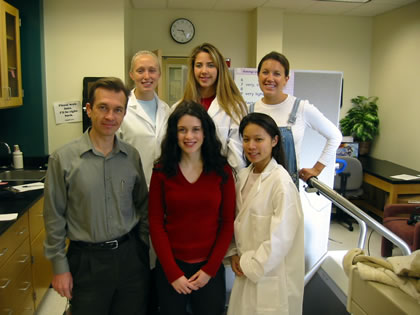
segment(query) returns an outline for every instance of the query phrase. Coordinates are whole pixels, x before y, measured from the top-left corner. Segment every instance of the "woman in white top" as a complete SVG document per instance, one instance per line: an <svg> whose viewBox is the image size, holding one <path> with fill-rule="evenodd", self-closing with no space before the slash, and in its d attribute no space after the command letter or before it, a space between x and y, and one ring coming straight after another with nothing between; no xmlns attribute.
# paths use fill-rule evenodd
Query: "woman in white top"
<svg viewBox="0 0 420 315"><path fill-rule="evenodd" d="M304 281L304 219L298 191L290 176L283 166L284 162L284 157L280 141L280 132L274 120L268 115L261 113L251 113L242 120L239 129L243 139L244 154L251 164L240 172L236 186L236 217L234 223L234 233L235 239L227 255L231 257L232 269L236 275L231 294L228 311L228 315L272 315L298 315L302 313Z"/></svg>
<svg viewBox="0 0 420 315"><path fill-rule="evenodd" d="M160 146L166 130L167 120L169 116L170 112L169 106L156 95L155 90L161 75L161 67L157 57L153 52L147 51L139 51L133 57L131 62L130 75L135 84L135 88L131 92L128 102L126 115L119 130L118 135L127 142L135 147L140 153L147 185L149 186L154 162L160 154Z"/></svg>
<svg viewBox="0 0 420 315"><path fill-rule="evenodd" d="M319 175L326 165L335 162L336 151L341 141L342 137L341 133L337 127L329 120L314 106L306 100L296 102L296 113L294 122L289 121L297 97L283 93L283 90L289 78L289 62L285 56L277 52L273 51L262 58L258 66L258 76L260 88L264 94L263 98L256 103L252 111L265 113L272 117L279 127L290 126L293 137L297 168L299 168L300 153L305 129L308 127L316 131L323 136L327 140L320 157L312 168L303 168L298 171L298 175L302 180L307 181L310 177Z"/></svg>
<svg viewBox="0 0 420 315"><path fill-rule="evenodd" d="M155 91L161 75L161 66L157 57L153 52L147 51L139 51L132 57L130 71L130 76L135 84L135 88L131 91L128 103L125 117L118 132L119 137L135 147L139 152L147 185L149 188L154 162L160 155L161 144L166 132L167 121L170 113L170 109L168 105L158 97ZM157 293L154 280L150 281L148 314L158 314L157 305ZM155 278L155 269L156 255L151 245L149 253L150 257L151 277Z"/></svg>
<svg viewBox="0 0 420 315"><path fill-rule="evenodd" d="M219 138L222 142L223 152L227 156L229 164L237 171L245 165L242 155L242 144L239 138L238 129L239 123L243 116L247 114L246 104L234 82L228 70L225 59L217 48L211 44L207 43L203 43L193 49L190 56L189 63L188 78L185 90L184 95L181 101L193 101L203 105L214 122L216 126Z"/></svg>

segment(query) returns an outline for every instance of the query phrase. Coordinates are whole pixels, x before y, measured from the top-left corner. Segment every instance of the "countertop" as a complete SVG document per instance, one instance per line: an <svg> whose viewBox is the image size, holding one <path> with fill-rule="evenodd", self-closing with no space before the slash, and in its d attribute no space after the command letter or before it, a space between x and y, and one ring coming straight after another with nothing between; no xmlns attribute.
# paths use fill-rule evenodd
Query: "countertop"
<svg viewBox="0 0 420 315"><path fill-rule="evenodd" d="M416 176L420 175L420 171L411 169L388 161L365 156L366 157L358 157L362 164L363 171L367 173L382 179L393 184L420 184L420 178L407 181L405 180L393 178L390 176L405 174L409 175Z"/></svg>
<svg viewBox="0 0 420 315"><path fill-rule="evenodd" d="M42 189L35 190L19 193L12 192L7 190L2 186L0 186L0 214L18 213L18 219L36 203L43 195L44 190ZM14 224L17 220L11 221L0 221L0 235L2 235L8 228ZM17 183L9 182L9 185L13 186L14 185L22 184L22 182ZM29 183L28 181L23 183Z"/></svg>

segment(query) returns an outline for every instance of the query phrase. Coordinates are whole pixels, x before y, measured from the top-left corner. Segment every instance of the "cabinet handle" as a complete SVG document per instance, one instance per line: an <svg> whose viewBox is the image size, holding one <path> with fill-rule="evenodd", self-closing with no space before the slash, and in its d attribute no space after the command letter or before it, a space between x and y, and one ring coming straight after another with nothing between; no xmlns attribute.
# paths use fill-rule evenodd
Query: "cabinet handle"
<svg viewBox="0 0 420 315"><path fill-rule="evenodd" d="M1 252L0 253L0 257L4 256L8 250L8 248L3 248Z"/></svg>
<svg viewBox="0 0 420 315"><path fill-rule="evenodd" d="M27 230L26 227L21 230L22 231L17 232L17 233L19 236L25 234Z"/></svg>
<svg viewBox="0 0 420 315"><path fill-rule="evenodd" d="M29 257L29 255L23 255L20 257L25 257L21 260L16 261L19 263L26 263L28 261Z"/></svg>
<svg viewBox="0 0 420 315"><path fill-rule="evenodd" d="M11 280L12 279L2 279L0 280L5 282L4 283L3 285L0 285L0 289L6 289L9 284L10 284Z"/></svg>
<svg viewBox="0 0 420 315"><path fill-rule="evenodd" d="M27 287L21 288L18 289L21 291L27 291L31 286L31 282L29 282L26 281L22 283L27 285L25 286Z"/></svg>

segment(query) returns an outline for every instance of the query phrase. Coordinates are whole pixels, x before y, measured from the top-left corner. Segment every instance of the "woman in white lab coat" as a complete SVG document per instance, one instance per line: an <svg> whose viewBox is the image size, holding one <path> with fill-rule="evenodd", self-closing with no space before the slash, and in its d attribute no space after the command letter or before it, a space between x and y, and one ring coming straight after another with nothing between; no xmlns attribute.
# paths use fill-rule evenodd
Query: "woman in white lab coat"
<svg viewBox="0 0 420 315"><path fill-rule="evenodd" d="M154 161L159 157L161 142L165 134L167 122L170 112L169 106L156 95L155 90L161 75L161 67L157 57L153 52L147 51L139 51L133 57L131 62L130 77L135 82L135 87L131 92L128 102L126 115L119 130L118 135L127 142L132 145L139 151L147 184L149 187Z"/></svg>
<svg viewBox="0 0 420 315"><path fill-rule="evenodd" d="M227 156L229 164L238 171L246 165L242 157L242 144L239 137L238 128L239 123L243 116L247 114L246 104L234 82L230 74L224 58L218 49L210 43L203 43L193 49L190 56L189 63L188 78L185 89L184 95L181 101L193 101L203 105L214 122L223 147L223 153Z"/></svg>
<svg viewBox="0 0 420 315"><path fill-rule="evenodd" d="M232 269L236 275L231 294L228 311L228 315L281 315L297 315L302 313L302 309L304 282L304 235L303 214L297 189L289 174L282 166L284 157L279 141L280 135L277 125L270 116L260 113L251 113L242 120L239 131L243 139L244 154L251 164L240 172L236 187L237 199L236 218L234 224L234 241L228 253L231 258Z"/></svg>
<svg viewBox="0 0 420 315"><path fill-rule="evenodd" d="M130 71L130 76L135 84L135 88L131 91L127 106L126 114L118 132L118 136L136 148L139 152L147 185L149 188L154 162L160 155L161 143L165 135L167 122L170 112L169 106L156 95L155 90L161 75L161 66L156 55L152 52L148 51L139 51L132 57ZM157 307L157 292L154 286L155 280L150 281L148 314L158 314ZM154 278L155 274L155 270L156 254L151 246L149 253L150 257L151 277Z"/></svg>

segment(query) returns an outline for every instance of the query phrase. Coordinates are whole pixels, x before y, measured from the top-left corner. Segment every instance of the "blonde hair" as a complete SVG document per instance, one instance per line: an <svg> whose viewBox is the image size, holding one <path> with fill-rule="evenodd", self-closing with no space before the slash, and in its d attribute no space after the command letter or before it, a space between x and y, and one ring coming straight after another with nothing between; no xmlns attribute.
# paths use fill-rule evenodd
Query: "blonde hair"
<svg viewBox="0 0 420 315"><path fill-rule="evenodd" d="M194 72L195 59L200 52L205 52L209 54L215 65L218 71L218 75L216 83L216 94L217 100L221 108L239 125L240 120L247 114L247 107L245 102L231 76L223 56L217 48L211 44L207 43L203 43L193 49L190 55L188 65L189 69L188 72L188 77L182 101L192 101L200 103L201 99L199 91L200 85L195 79Z"/></svg>
<svg viewBox="0 0 420 315"><path fill-rule="evenodd" d="M159 62L159 60L156 54L150 51L144 50L140 51L139 51L135 54L134 55L131 60L130 71L131 72L133 72L136 59L141 56L145 55L149 55L151 56L155 59L157 66L158 64L159 73L161 73L161 66Z"/></svg>

